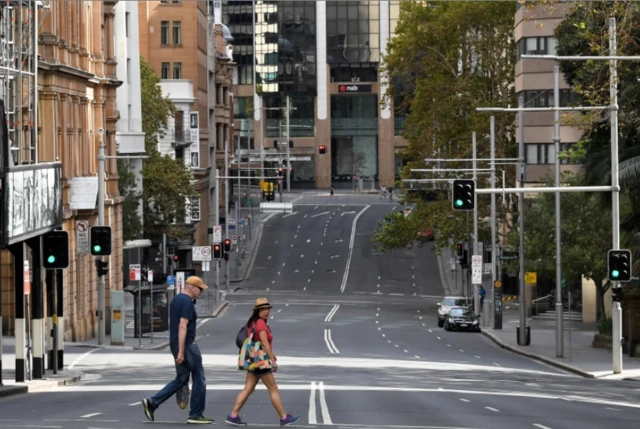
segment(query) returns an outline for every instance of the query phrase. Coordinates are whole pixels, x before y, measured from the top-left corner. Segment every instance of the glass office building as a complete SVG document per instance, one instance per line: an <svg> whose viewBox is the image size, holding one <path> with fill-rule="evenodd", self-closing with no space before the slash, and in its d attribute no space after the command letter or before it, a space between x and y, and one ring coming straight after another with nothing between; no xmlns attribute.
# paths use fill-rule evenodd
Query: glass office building
<svg viewBox="0 0 640 429"><path fill-rule="evenodd" d="M287 96L293 108L290 112L289 135L293 143L293 181L310 182L322 189L343 182L350 183L354 176L372 180L388 186L393 182L396 171L395 149L404 145L403 139L396 135L392 107L381 103L387 85L380 75L380 62L399 14L399 1L228 1L222 1L223 21L231 30L234 38L234 58L237 68L234 96L234 118L244 120L242 129L236 125L236 137L249 139L253 148L258 148L262 140L266 149L275 151L274 140L283 139L286 132L285 108ZM327 153L323 155L317 150L320 145L327 146Z"/></svg>

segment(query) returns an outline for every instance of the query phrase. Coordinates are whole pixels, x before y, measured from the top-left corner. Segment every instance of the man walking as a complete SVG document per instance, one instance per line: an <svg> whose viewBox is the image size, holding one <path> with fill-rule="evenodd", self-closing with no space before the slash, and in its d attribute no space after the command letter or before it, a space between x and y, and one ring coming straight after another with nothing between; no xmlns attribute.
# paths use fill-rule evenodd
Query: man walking
<svg viewBox="0 0 640 429"><path fill-rule="evenodd" d="M203 290L208 288L199 277L192 276L187 279L183 293L176 295L170 303L170 348L175 361L177 375L175 379L169 383L161 390L152 397L143 399L142 403L145 414L150 421L154 421L154 413L160 405L189 383L190 374L193 382L190 402L191 406L187 424L211 424L215 421L204 416L206 393L206 383L200 350L195 340L196 334L196 324L197 316L195 308L195 300L199 298Z"/></svg>

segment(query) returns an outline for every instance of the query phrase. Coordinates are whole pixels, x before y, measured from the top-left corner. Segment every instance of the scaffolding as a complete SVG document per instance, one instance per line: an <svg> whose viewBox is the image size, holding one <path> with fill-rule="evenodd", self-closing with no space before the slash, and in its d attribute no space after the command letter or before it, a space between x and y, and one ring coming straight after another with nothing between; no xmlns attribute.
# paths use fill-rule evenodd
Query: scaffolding
<svg viewBox="0 0 640 429"><path fill-rule="evenodd" d="M49 2L31 0L21 1L0 0L0 98L4 100L8 135L8 166L30 165L36 163L38 159L37 147L38 119L38 73L38 29L46 12L49 8Z"/></svg>

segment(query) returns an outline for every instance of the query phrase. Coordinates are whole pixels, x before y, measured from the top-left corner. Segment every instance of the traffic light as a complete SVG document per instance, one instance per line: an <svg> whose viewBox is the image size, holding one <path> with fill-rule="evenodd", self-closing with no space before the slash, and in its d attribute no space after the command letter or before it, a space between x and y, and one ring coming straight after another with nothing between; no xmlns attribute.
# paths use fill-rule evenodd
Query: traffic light
<svg viewBox="0 0 640 429"><path fill-rule="evenodd" d="M213 249L213 258L216 259L221 259L222 257L222 246L219 244L214 244Z"/></svg>
<svg viewBox="0 0 640 429"><path fill-rule="evenodd" d="M612 293L612 300L615 302L622 302L624 299L624 292L622 286L616 287L611 289Z"/></svg>
<svg viewBox="0 0 640 429"><path fill-rule="evenodd" d="M469 211L474 209L474 203L475 181L468 179L455 179L452 184L453 192L452 190L453 196L452 205L454 210L465 211Z"/></svg>
<svg viewBox="0 0 640 429"><path fill-rule="evenodd" d="M42 242L43 269L64 269L68 267L69 263L69 237L68 232L60 230L55 230L43 235Z"/></svg>
<svg viewBox="0 0 640 429"><path fill-rule="evenodd" d="M230 252L231 250L231 240L229 239L225 239L224 242L224 251L226 252Z"/></svg>
<svg viewBox="0 0 640 429"><path fill-rule="evenodd" d="M319 145L319 154L326 154L326 145Z"/></svg>
<svg viewBox="0 0 640 429"><path fill-rule="evenodd" d="M278 176L281 177L282 177L284 172L283 168L278 168Z"/></svg>
<svg viewBox="0 0 640 429"><path fill-rule="evenodd" d="M458 243L456 246L456 253L459 258L463 256L463 245L462 243Z"/></svg>
<svg viewBox="0 0 640 429"><path fill-rule="evenodd" d="M608 250L608 278L610 281L623 282L629 282L631 279L631 254L630 250Z"/></svg>
<svg viewBox="0 0 640 429"><path fill-rule="evenodd" d="M95 263L97 275L99 277L105 276L108 272L108 261L103 261L99 259L95 259Z"/></svg>
<svg viewBox="0 0 640 429"><path fill-rule="evenodd" d="M92 255L97 256L106 256L111 255L112 251L112 230L110 226L91 226L90 229L90 251Z"/></svg>

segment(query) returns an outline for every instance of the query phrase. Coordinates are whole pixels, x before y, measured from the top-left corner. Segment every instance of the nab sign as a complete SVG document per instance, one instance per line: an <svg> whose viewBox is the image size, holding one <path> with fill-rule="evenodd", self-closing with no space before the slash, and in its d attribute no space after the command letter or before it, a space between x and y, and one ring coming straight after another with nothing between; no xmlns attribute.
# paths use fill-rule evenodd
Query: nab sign
<svg viewBox="0 0 640 429"><path fill-rule="evenodd" d="M370 93L372 90L372 85L368 84L341 84L338 88L340 93Z"/></svg>

